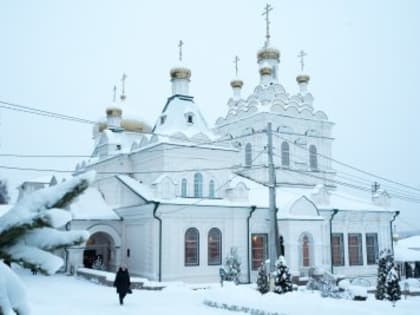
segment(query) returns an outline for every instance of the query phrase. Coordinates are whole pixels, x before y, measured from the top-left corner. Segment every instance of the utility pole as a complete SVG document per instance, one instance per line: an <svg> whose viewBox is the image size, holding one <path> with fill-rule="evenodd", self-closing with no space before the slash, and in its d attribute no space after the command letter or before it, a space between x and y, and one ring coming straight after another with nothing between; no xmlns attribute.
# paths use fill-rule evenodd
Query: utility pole
<svg viewBox="0 0 420 315"><path fill-rule="evenodd" d="M268 172L269 180L268 184L269 190L269 199L270 221L269 246L270 272L274 271L276 261L278 257L279 253L279 241L277 221L276 191L276 179L275 168L273 160L273 154L272 131L272 124L273 123L269 122L266 130L268 139L267 143L268 165Z"/></svg>

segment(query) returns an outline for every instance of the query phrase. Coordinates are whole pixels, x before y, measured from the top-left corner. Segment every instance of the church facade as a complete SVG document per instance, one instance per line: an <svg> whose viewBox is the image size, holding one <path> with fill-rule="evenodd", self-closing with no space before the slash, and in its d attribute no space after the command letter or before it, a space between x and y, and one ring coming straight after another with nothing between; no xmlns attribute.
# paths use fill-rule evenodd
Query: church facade
<svg viewBox="0 0 420 315"><path fill-rule="evenodd" d="M92 170L96 171L96 182L85 197L84 210L75 211L69 229L86 229L92 234L85 246L70 248L67 253L67 268L92 267L98 257L106 270L114 270L120 264L126 264L132 274L159 281L180 280L190 282L219 281L219 271L229 253L234 249L241 260L241 282L255 281L257 269L270 255L269 239L272 220L269 204L268 135L271 133L275 171L277 218L279 252L284 255L294 275L306 275L311 267L319 267L335 273L350 276L368 276L376 273L376 261L379 249L392 247L392 223L397 213L390 206L389 194L378 189L364 199L350 194L340 187L340 175L332 167L333 125L325 113L314 108L314 99L308 88L310 77L304 74L297 75L298 93L289 95L279 81L278 71L280 52L268 43L257 53L260 81L251 95L244 98L241 94L243 83L237 76L231 83L234 95L228 100L226 113L210 128L189 90L191 70L182 65L171 69L172 92L152 129L142 122L124 118L121 107L114 106L106 110L106 120L97 123L94 130L94 149L91 158L78 164L75 170L76 175Z"/></svg>

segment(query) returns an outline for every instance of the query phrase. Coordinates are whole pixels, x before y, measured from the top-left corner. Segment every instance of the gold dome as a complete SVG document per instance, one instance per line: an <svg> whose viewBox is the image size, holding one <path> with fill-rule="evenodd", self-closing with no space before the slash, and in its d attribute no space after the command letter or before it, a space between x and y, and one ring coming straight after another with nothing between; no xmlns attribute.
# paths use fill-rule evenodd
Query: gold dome
<svg viewBox="0 0 420 315"><path fill-rule="evenodd" d="M259 71L261 75L271 75L272 73L272 68L268 66L265 66L261 68L260 69Z"/></svg>
<svg viewBox="0 0 420 315"><path fill-rule="evenodd" d="M232 80L230 83L232 88L242 88L243 84L243 81L238 79L234 79L236 80Z"/></svg>
<svg viewBox="0 0 420 315"><path fill-rule="evenodd" d="M296 78L296 81L299 83L308 83L310 79L310 76L309 75L301 74L302 75L298 75Z"/></svg>
<svg viewBox="0 0 420 315"><path fill-rule="evenodd" d="M182 67L177 67L170 70L170 75L172 80L177 79L187 79L189 80L191 76L191 72L188 68Z"/></svg>
<svg viewBox="0 0 420 315"><path fill-rule="evenodd" d="M120 125L125 131L142 132L147 132L151 131L151 128L144 122L138 120L132 119L122 119L121 121L121 125Z"/></svg>
<svg viewBox="0 0 420 315"><path fill-rule="evenodd" d="M138 120L132 119L122 119L120 125L120 126L124 131L135 132L149 132L153 129L146 123ZM95 129L96 127L99 132L101 132L108 128L108 124L104 121L100 121L95 124Z"/></svg>
<svg viewBox="0 0 420 315"><path fill-rule="evenodd" d="M257 56L258 62L260 62L261 60L270 59L274 59L278 61L276 62L279 62L280 54L279 50L276 50L278 49L267 47L269 48L264 48L258 51Z"/></svg>
<svg viewBox="0 0 420 315"><path fill-rule="evenodd" d="M117 117L122 115L122 110L120 108L116 107L110 107L106 109L106 115L109 116L113 117Z"/></svg>

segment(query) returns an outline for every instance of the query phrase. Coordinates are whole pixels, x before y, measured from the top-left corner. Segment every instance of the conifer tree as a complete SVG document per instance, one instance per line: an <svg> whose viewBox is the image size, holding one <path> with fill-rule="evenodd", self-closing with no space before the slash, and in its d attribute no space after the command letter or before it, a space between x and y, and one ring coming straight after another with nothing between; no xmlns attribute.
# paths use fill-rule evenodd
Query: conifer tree
<svg viewBox="0 0 420 315"><path fill-rule="evenodd" d="M386 279L389 271L388 267L389 268L387 264L388 258L391 254L390 250L389 249L385 249L380 252L379 257L378 265L377 282L376 290L375 294L375 298L379 300L382 300L386 298Z"/></svg>
<svg viewBox="0 0 420 315"><path fill-rule="evenodd" d="M275 271L273 272L274 282L274 292L280 294L292 291L293 289L290 272L286 262L283 256L280 256L276 262L275 265Z"/></svg>
<svg viewBox="0 0 420 315"><path fill-rule="evenodd" d="M263 294L267 293L270 289L269 283L268 276L265 264L266 263L262 262L258 270L257 283L258 291Z"/></svg>
<svg viewBox="0 0 420 315"><path fill-rule="evenodd" d="M9 200L9 197L7 184L4 180L0 180L0 205L7 204Z"/></svg>
<svg viewBox="0 0 420 315"><path fill-rule="evenodd" d="M72 231L56 230L62 227L72 219L71 214L67 209L74 199L87 188L94 174L90 173L72 179L57 185L36 191L24 197L10 210L0 218L0 314L14 314L25 315L30 314L24 287L17 276L7 265L2 263L1 259L19 264L23 267L49 275L54 273L63 265L63 260L50 252L60 248L82 243L87 240L89 234L85 231Z"/></svg>
<svg viewBox="0 0 420 315"><path fill-rule="evenodd" d="M401 291L399 283L399 276L394 263L393 260L392 256L390 256L391 259L387 262L389 265L389 270L386 279L385 288L386 286L386 295L387 299L393 303L394 306L396 302L396 301L401 299Z"/></svg>
<svg viewBox="0 0 420 315"><path fill-rule="evenodd" d="M239 257L237 253L237 249L236 247L232 247L229 254L226 259L225 266L226 264L226 280L230 281L234 281L236 285L237 284L239 283L240 274L241 270L240 268L241 262Z"/></svg>

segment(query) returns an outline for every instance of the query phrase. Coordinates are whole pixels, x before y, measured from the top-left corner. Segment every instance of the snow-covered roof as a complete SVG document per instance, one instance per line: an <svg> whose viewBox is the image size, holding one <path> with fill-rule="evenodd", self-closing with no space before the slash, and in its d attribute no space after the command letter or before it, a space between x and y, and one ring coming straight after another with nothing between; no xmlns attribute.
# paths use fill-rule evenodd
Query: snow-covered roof
<svg viewBox="0 0 420 315"><path fill-rule="evenodd" d="M0 217L10 210L13 206L14 205L6 204L4 205L0 205Z"/></svg>
<svg viewBox="0 0 420 315"><path fill-rule="evenodd" d="M185 135L189 138L192 138L198 135L204 135L211 140L216 137L209 127L198 106L194 102L192 97L181 95L175 95L169 98L156 124L153 130L155 133L167 135L172 135L177 133L181 133ZM187 115L192 114L192 122L188 122ZM162 120L160 117L164 117Z"/></svg>
<svg viewBox="0 0 420 315"><path fill-rule="evenodd" d="M321 189L326 191L320 191L320 187L310 188L300 188L278 187L276 191L276 200L278 209L281 210L287 211L295 202L303 197L310 201L320 210L330 210L335 209L351 211L390 211L390 210L376 205L371 202L370 199L363 199L357 196L352 195L346 192L338 190L326 190L325 187ZM268 191L267 187L263 185L242 177L237 177L232 181L231 185L235 185L240 182L242 182L250 189L249 194L249 203L261 207L268 207ZM319 195L323 193L328 194L325 198Z"/></svg>
<svg viewBox="0 0 420 315"><path fill-rule="evenodd" d="M240 207L249 207L249 203L241 201L231 201L227 199L214 199L210 198L208 199L186 198L178 197L170 199L164 199L156 197L155 193L150 186L139 182L132 178L128 176L124 175L117 175L116 177L120 179L123 183L133 191L144 199L148 201L152 201L167 204L192 205L215 206Z"/></svg>
<svg viewBox="0 0 420 315"><path fill-rule="evenodd" d="M411 262L420 261L420 251L407 248L403 247L398 244L394 247L394 257L396 261L401 262Z"/></svg>
<svg viewBox="0 0 420 315"><path fill-rule="evenodd" d="M398 242L398 246L401 247L409 249L416 249L420 250L420 235L415 235L417 236L414 236L399 240Z"/></svg>
<svg viewBox="0 0 420 315"><path fill-rule="evenodd" d="M119 217L105 201L99 191L95 188L89 188L71 205L70 209L72 214L73 220L119 220Z"/></svg>

